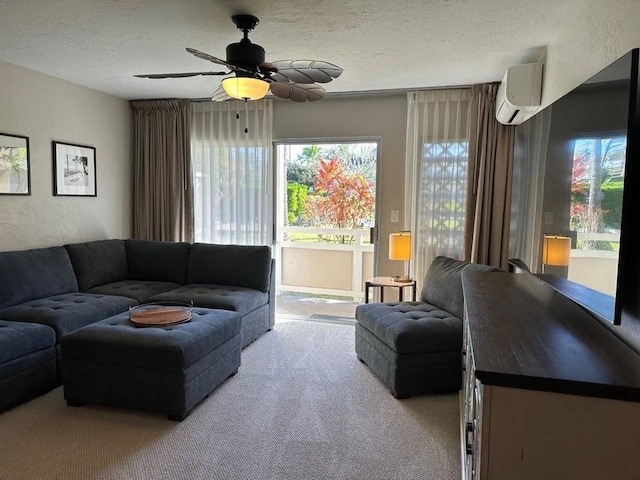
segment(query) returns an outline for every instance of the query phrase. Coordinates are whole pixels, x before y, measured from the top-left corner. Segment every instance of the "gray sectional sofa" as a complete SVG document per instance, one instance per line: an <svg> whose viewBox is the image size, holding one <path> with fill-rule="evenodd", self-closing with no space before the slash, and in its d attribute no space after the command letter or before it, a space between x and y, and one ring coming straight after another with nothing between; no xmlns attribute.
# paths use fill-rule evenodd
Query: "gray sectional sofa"
<svg viewBox="0 0 640 480"><path fill-rule="evenodd" d="M60 341L66 334L126 311L133 306L151 302L192 303L196 307L230 310L241 314L240 342L243 348L273 327L275 318L274 271L270 247L128 240L103 240L55 247L0 253L0 411L33 396L44 392L61 383Z"/></svg>

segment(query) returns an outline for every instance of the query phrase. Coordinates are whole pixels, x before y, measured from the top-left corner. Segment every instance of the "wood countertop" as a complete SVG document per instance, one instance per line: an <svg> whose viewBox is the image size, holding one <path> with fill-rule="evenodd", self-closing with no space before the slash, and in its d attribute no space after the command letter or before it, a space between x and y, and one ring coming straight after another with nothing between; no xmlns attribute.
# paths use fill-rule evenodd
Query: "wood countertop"
<svg viewBox="0 0 640 480"><path fill-rule="evenodd" d="M465 323L468 329L475 362L476 376L483 384L634 401L640 401L640 356L619 338L577 304L535 276L524 274L468 271L461 274L465 299Z"/></svg>

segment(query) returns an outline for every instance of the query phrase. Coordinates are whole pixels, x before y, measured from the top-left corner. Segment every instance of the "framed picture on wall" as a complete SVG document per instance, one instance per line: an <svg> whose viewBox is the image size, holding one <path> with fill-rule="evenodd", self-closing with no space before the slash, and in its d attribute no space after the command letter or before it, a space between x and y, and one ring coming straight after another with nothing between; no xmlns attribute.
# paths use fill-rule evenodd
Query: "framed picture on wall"
<svg viewBox="0 0 640 480"><path fill-rule="evenodd" d="M59 196L97 196L96 181L96 150L94 147L70 144L52 141L53 159L54 185L54 195Z"/></svg>
<svg viewBox="0 0 640 480"><path fill-rule="evenodd" d="M9 195L30 195L30 170L29 147L29 137L0 133L0 194Z"/></svg>

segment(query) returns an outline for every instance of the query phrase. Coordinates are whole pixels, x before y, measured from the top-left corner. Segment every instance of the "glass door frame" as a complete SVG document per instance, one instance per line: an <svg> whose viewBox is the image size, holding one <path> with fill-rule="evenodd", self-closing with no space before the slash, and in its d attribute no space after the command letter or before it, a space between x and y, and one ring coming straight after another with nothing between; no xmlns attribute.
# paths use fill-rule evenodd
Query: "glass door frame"
<svg viewBox="0 0 640 480"><path fill-rule="evenodd" d="M380 174L382 138L378 136L364 136L362 137L343 137L297 138L273 139L274 174L273 179L273 190L274 194L273 203L274 208L273 223L273 243L274 257L276 261L276 295L280 294L282 264L280 239L281 235L279 229L284 223L282 216L284 210L282 189L286 187L284 163L278 155L278 145L311 145L334 144L376 143L375 203L374 212L374 228L377 236L380 210L378 205L380 196L379 188L380 182ZM378 246L377 237L373 243L373 276L378 270ZM364 292L366 278L363 278L361 287Z"/></svg>

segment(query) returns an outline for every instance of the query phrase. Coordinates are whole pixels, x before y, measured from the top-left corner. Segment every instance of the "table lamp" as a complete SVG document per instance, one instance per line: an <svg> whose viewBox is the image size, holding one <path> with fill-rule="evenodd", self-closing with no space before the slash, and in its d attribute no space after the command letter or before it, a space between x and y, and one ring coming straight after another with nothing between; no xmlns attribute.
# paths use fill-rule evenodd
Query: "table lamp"
<svg viewBox="0 0 640 480"><path fill-rule="evenodd" d="M410 231L402 231L404 232L391 233L389 237L389 260L404 261L406 262L406 274L401 276L393 277L396 281L406 282L411 280L410 275L410 263L412 251L412 235Z"/></svg>
<svg viewBox="0 0 640 480"><path fill-rule="evenodd" d="M542 258L543 270L545 265L558 266L568 266L569 264L571 245L571 238L562 236L552 235L544 235L543 240L543 251Z"/></svg>

